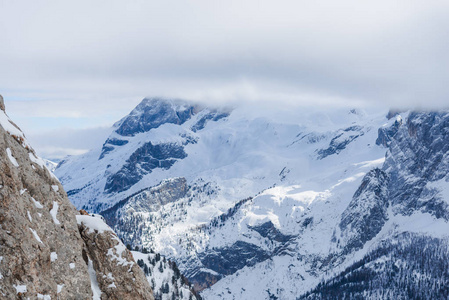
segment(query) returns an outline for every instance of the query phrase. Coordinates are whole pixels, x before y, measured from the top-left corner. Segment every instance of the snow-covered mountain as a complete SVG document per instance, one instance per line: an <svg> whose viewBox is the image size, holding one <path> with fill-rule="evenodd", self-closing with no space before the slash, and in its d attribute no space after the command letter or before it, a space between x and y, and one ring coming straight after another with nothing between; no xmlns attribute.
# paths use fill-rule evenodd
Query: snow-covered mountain
<svg viewBox="0 0 449 300"><path fill-rule="evenodd" d="M10 120L5 111L3 99L0 95L0 254L0 299L143 299L147 300L200 299L187 280L181 273L175 263L158 254L145 251L129 251L113 230L104 221L101 215L90 215L82 210L78 212L68 198L60 183L50 170L54 163L38 157L17 125Z"/></svg>
<svg viewBox="0 0 449 300"><path fill-rule="evenodd" d="M174 261L167 260L166 258L157 253L149 253L144 247L143 251L132 251L133 256L137 263L143 270L154 292L155 300L170 300L174 299L185 300L201 299L199 295L194 290L187 278L182 275L179 269Z"/></svg>
<svg viewBox="0 0 449 300"><path fill-rule="evenodd" d="M47 169L49 169L53 173L57 166L57 163L47 159L43 159L44 162Z"/></svg>
<svg viewBox="0 0 449 300"><path fill-rule="evenodd" d="M384 296L406 298L421 284L429 288L427 295L444 295L449 277L446 272L436 272L427 266L447 259L448 213L448 175L449 115L445 112L367 113L360 110L336 110L328 112L299 109L209 108L179 100L145 99L127 116L115 124L103 146L79 157L69 157L60 163L55 172L67 190L70 198L78 207L102 214L126 244L152 249L175 261L205 299L252 299L341 298L345 295L375 299ZM413 260L413 253L426 253L425 259ZM429 246L438 249L437 253L428 252ZM330 294L330 286L338 294Z"/></svg>

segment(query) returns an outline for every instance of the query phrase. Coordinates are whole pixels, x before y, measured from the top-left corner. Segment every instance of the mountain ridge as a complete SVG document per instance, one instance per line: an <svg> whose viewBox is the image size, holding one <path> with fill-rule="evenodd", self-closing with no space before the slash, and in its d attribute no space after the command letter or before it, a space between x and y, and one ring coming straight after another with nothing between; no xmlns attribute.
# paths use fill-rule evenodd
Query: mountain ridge
<svg viewBox="0 0 449 300"><path fill-rule="evenodd" d="M156 168L142 176L129 190L114 193L96 194L86 207L104 214L108 222L126 242L134 246L151 248L174 260L205 299L240 299L295 299L300 296L308 297L325 296L323 287L338 279L338 273L372 261L365 258L404 233L430 243L436 238L444 244L447 238L446 178L448 172L446 150L449 145L446 134L448 116L446 112L410 112L374 114L358 110L325 112L290 111L291 116L272 117L236 107L228 116L205 124L198 132L192 128L201 119L198 114L181 124L167 123L140 134L139 142L157 144L174 142L187 154L166 168ZM129 162L142 172L141 164L148 162L148 157L140 155L132 160L127 159L134 151L131 142L116 147L121 156L115 156L116 169ZM64 184L83 187L87 183L77 183L65 175L87 165L87 158L75 158L59 171ZM347 293L360 296L360 291L340 288L339 297ZM373 268L370 279L377 283L381 270ZM402 240L403 246L413 252L420 247L407 247L407 240ZM434 273L436 280L445 281L440 273ZM367 295L378 296L378 292L366 290ZM396 289L392 287L387 292L394 296ZM396 254L390 257L394 266ZM172 180L172 185L163 184ZM404 272L412 272L404 267Z"/></svg>

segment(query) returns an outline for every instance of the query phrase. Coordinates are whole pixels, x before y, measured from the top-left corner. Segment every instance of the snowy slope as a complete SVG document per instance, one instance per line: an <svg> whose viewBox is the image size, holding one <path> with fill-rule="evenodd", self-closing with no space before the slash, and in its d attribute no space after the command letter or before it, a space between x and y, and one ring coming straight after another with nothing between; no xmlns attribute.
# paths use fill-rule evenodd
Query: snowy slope
<svg viewBox="0 0 449 300"><path fill-rule="evenodd" d="M130 114L116 124L104 146L79 157L70 157L59 164L56 173L64 184L72 201L78 206L101 213L125 243L154 250L177 262L180 269L206 299L267 299L274 297L293 299L313 288L323 279L329 279L374 251L385 241L394 240L399 233L410 232L446 240L448 213L447 202L445 145L445 114L407 113L386 118L386 113L368 113L358 110L314 111L310 109L277 108L273 109L238 107L231 110L205 108L177 100L146 99ZM412 161L421 156L419 162L422 172ZM411 140L422 147L411 147ZM428 173L433 171L440 175L431 177Z"/></svg>
<svg viewBox="0 0 449 300"><path fill-rule="evenodd" d="M57 166L57 163L54 162L47 159L43 159L45 163L46 168L52 172L54 172Z"/></svg>
<svg viewBox="0 0 449 300"><path fill-rule="evenodd" d="M413 113L406 118L406 123L392 134L384 163L380 160L365 165L373 167L377 164L380 169L375 169L366 174L353 191L350 203L333 198L331 188L329 197L323 200L327 203L321 207L318 201L310 201L304 217L307 222L303 228L296 228L296 241L288 240L288 253L276 255L253 266L243 268L230 276L224 278L203 293L204 298L243 299L277 297L284 299L293 299L313 288L323 279L327 279L326 284L318 287L308 297L312 299L350 297L360 297L372 299L385 298L406 298L419 296L425 299L446 298L448 275L432 265L444 265L448 257L449 226L446 188L449 170L447 166L447 149L449 145L447 135L448 113ZM234 219L219 229L235 224L241 228L250 227L240 225L248 219L254 219L254 211L259 209L258 200L261 196L255 198L251 205L235 214ZM298 197L302 194L284 191L279 194L284 199ZM265 192L273 199L279 198L276 188ZM282 232L286 226L279 221L277 228ZM270 206L266 203L260 206L265 208ZM340 272L347 275L334 276ZM275 210L270 210L268 217ZM226 230L230 232L239 228ZM240 235L247 237L248 233ZM423 292L422 287L428 288Z"/></svg>
<svg viewBox="0 0 449 300"><path fill-rule="evenodd" d="M110 207L119 201L145 188L156 185L166 178L185 177L190 184L203 180L217 184L221 189L219 203L224 203L218 210L211 208L216 214L241 199L254 195L278 182L281 178L280 172L285 168L290 170L290 175L284 180L298 182L304 177L310 177L310 173L319 175L320 169L327 168L328 162L313 159L321 155L314 152L322 148L328 149L331 138L341 135L337 140L359 135L357 127L355 131L337 132L349 128L354 124L363 120L361 131L375 134L383 116L376 116L377 120L366 119L363 115L346 111L327 115L323 113L305 113L300 110L285 112L289 115L278 116L266 110L261 114L253 112L248 108L236 108L229 116L216 120L210 119L202 130L195 129L205 116L209 116L213 110L206 108L200 110L182 124L166 123L144 132L138 129L133 136L124 136L118 133L126 119L139 113L134 111L114 126L111 130L111 134L102 149L95 149L85 155L69 158L59 163L55 172L65 187L71 200L79 209L83 207L98 212ZM142 161L148 162L149 158L141 156L141 161L131 156L149 142L153 145L170 145L174 148L181 147L186 156L185 158L159 159L159 164L171 160L175 161L171 166L154 168L149 173L142 165ZM140 178L132 185L124 184L123 188L107 189L108 178L118 178L126 170L130 171L128 177L138 174ZM141 103L152 107L159 99ZM369 140L371 144L368 151L376 151L373 141ZM167 114L166 110L160 109L154 115ZM127 168L132 158L136 168ZM381 151L374 158L383 157ZM100 159L106 148L108 152ZM148 153L152 149L145 148Z"/></svg>
<svg viewBox="0 0 449 300"><path fill-rule="evenodd" d="M152 287L155 298L155 300L166 300L177 299L182 300L199 299L199 295L194 292L187 280L180 272L175 263L158 254L152 253L145 253L137 251L132 251L133 256L139 266L143 269L148 281Z"/></svg>

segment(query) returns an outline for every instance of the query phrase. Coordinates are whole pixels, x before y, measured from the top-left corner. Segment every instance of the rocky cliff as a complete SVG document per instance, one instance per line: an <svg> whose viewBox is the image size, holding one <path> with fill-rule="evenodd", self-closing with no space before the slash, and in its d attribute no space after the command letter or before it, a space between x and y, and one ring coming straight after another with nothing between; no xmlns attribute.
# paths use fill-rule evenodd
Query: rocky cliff
<svg viewBox="0 0 449 300"><path fill-rule="evenodd" d="M63 188L55 176L47 169L43 160L37 157L24 135L5 113L3 99L0 98L0 259L0 298L5 299L153 299L152 290L143 272L134 261L132 255L115 234L101 219L86 215L81 215L69 201Z"/></svg>

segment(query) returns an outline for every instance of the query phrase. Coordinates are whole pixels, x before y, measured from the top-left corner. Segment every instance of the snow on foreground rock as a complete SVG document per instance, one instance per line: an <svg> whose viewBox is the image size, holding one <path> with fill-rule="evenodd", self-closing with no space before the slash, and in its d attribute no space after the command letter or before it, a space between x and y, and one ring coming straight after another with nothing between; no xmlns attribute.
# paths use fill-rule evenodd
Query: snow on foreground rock
<svg viewBox="0 0 449 300"><path fill-rule="evenodd" d="M91 242L86 243L101 248L108 248L106 256L96 260L104 263L94 268L101 270L105 269L115 270L115 272L103 273L98 274L105 279L102 284L109 288L124 284L130 278L125 278L126 272L120 272L120 267L126 267L128 270L128 274L132 275L139 267L144 273L154 293L155 300L166 300L177 299L181 300L200 299L200 297L192 288L189 282L181 273L175 263L156 253L150 253L146 250L141 252L137 251L128 251L124 245L109 226L104 221L103 216L94 214L90 215L82 211L83 215L76 216L82 238ZM129 297L133 297L133 291L129 291L125 296ZM113 239L106 239L101 238L109 234ZM92 283L100 289L100 285L96 282ZM109 245L104 245L105 240Z"/></svg>
<svg viewBox="0 0 449 300"><path fill-rule="evenodd" d="M134 260L133 256L108 225L106 225L100 216L96 215L90 216L86 214L76 216L81 236L85 242L89 259L89 263L92 262L93 269L96 270L96 277L91 280L93 286L97 286L104 296L105 299L138 299L142 298L145 299L145 295L151 295L146 278L143 276L143 272Z"/></svg>
<svg viewBox="0 0 449 300"><path fill-rule="evenodd" d="M121 250L122 244L112 231L88 227L89 222L83 222L78 226L76 217L80 214L69 201L59 181L49 171L42 160L37 157L18 127L10 121L4 110L3 100L0 96L0 182L0 299L153 299L151 289L142 271L137 266L128 250ZM88 219L93 217L81 216L81 218Z"/></svg>

